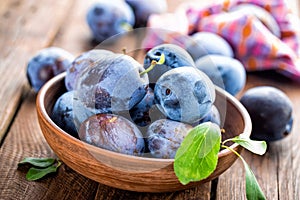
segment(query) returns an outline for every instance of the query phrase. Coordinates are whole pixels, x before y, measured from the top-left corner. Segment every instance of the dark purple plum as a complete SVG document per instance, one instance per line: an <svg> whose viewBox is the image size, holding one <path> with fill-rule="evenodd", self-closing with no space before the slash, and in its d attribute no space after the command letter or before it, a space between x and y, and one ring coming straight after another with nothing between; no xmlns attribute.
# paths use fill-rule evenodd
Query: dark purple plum
<svg viewBox="0 0 300 200"><path fill-rule="evenodd" d="M130 6L121 0L117 0L109 1L105 0L101 0L91 6L87 13L87 21L91 31L96 41L101 42L115 35L131 30L134 25L135 21L134 14Z"/></svg>
<svg viewBox="0 0 300 200"><path fill-rule="evenodd" d="M163 158L167 159L170 158L174 158L177 150L180 147L181 143L185 137L188 133L193 127L190 125L179 122L166 119L162 119L154 122L149 126L147 131L146 138L146 143L150 152L150 154L154 157L159 158Z"/></svg>
<svg viewBox="0 0 300 200"><path fill-rule="evenodd" d="M148 73L150 83L156 83L156 82L161 75L171 69L180 67L184 66L188 66L195 67L195 63L191 57L184 49L177 45L173 44L162 44L153 48L147 52L144 61L144 68L147 69L151 66L152 61L159 61L163 53L165 57L165 60L163 64L158 64L149 72Z"/></svg>
<svg viewBox="0 0 300 200"><path fill-rule="evenodd" d="M134 106L129 110L130 117L137 126L141 127L145 127L149 125L154 121L160 119L164 119L167 117L157 108L153 90L152 87L147 87L147 92L143 99Z"/></svg>
<svg viewBox="0 0 300 200"><path fill-rule="evenodd" d="M93 67L84 69L80 75L77 82L76 92L74 94L75 98L74 103L75 114L76 124L80 124L87 117L92 114L101 113L116 113L124 111L128 111L135 105L142 100L146 93L146 89L148 84L148 78L147 74L141 75L139 74L145 70L140 64L130 56L122 54L113 54L107 56Z"/></svg>
<svg viewBox="0 0 300 200"><path fill-rule="evenodd" d="M293 122L292 110L293 110L291 101L285 93L278 89L270 86L259 86L250 89L246 91L240 100L247 110L251 118L253 124L251 138L259 140L264 140L268 142L279 140L285 137L290 134L292 128Z"/></svg>
<svg viewBox="0 0 300 200"><path fill-rule="evenodd" d="M124 117L112 114L99 114L91 116L85 121L81 124L79 131L79 138L83 141L92 145L108 150L120 153L132 155L141 155L144 153L145 145L143 136L137 127L132 123Z"/></svg>
<svg viewBox="0 0 300 200"><path fill-rule="evenodd" d="M66 132L75 137L78 138L78 133L74 123L73 112L73 91L69 91L61 95L57 100L52 110L52 113L51 117L52 119L56 124L58 126Z"/></svg>
<svg viewBox="0 0 300 200"><path fill-rule="evenodd" d="M106 56L111 55L114 53L112 52L107 50L99 49L95 49L83 53L74 59L74 60L70 66L67 70L66 76L65 79L65 85L67 89L69 91L74 89L78 78L83 69L87 68L88 67L92 67L99 63L104 59L106 59Z"/></svg>
<svg viewBox="0 0 300 200"><path fill-rule="evenodd" d="M232 49L229 43L224 39L220 36L214 33L206 32L197 32L191 36L191 39L187 40L187 43L185 44L185 48L190 54L195 61L201 57L208 55L221 55L229 57L234 57L234 54Z"/></svg>
<svg viewBox="0 0 300 200"><path fill-rule="evenodd" d="M208 55L198 59L196 62L196 67L200 70L204 72L212 81L216 85L224 89L232 95L234 96L238 93L244 88L246 81L246 71L242 63L236 59L229 57L218 55Z"/></svg>
<svg viewBox="0 0 300 200"><path fill-rule="evenodd" d="M172 69L162 75L158 80L155 86L154 93L156 99L158 103L158 108L170 119L183 122L190 123L194 123L198 121L203 118L206 114L210 112L212 106L215 100L215 88L213 84L209 78L204 73L197 69L192 67L180 67L178 68Z"/></svg>
<svg viewBox="0 0 300 200"><path fill-rule="evenodd" d="M49 80L55 76L67 70L71 63L74 59L74 56L68 52L60 48L56 47L51 47L40 50L35 54L29 61L27 65L27 78L30 85L33 89L37 93L43 85Z"/></svg>
<svg viewBox="0 0 300 200"><path fill-rule="evenodd" d="M134 12L135 16L135 27L146 27L147 25L148 19L151 14L158 14L165 13L167 10L167 4L166 0L148 0L144 1L138 0L126 0L126 4L127 2L132 8Z"/></svg>

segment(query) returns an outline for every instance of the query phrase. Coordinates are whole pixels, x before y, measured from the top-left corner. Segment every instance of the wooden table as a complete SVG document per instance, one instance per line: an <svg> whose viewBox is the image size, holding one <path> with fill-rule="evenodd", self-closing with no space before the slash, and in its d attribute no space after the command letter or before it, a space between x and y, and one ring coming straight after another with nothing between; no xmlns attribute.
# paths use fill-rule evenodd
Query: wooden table
<svg viewBox="0 0 300 200"><path fill-rule="evenodd" d="M76 55L93 48L90 42L90 33L85 21L86 10L94 1L72 0L25 0L1 0L0 7L0 101L0 138L1 142L0 157L0 199L229 199L245 199L245 172L242 164L239 160L228 170L216 180L193 189L171 193L162 193L158 194L130 192L113 188L100 184L82 176L63 164L56 175L51 175L39 181L31 182L25 180L25 171L17 168L17 163L25 157L46 157L55 156L45 140L39 127L35 105L36 94L29 88L26 77L26 65L28 60L39 50L44 47L53 46L61 47ZM265 73L248 74L246 89L260 85L267 85L274 86L282 90L289 96L293 103L295 120L292 134L283 140L269 144L268 151L264 156L257 156L246 151L242 154L252 170L268 199L296 200L300 198L300 138L299 134L300 126L300 85L278 75ZM296 13L299 6L299 0L288 0ZM179 1L169 0L169 9L173 10Z"/></svg>

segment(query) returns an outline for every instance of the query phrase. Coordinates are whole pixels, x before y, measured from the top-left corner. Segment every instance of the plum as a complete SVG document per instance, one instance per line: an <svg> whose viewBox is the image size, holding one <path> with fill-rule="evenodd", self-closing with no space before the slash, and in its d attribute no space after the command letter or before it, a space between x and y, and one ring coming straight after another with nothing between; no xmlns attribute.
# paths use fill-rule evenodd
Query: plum
<svg viewBox="0 0 300 200"><path fill-rule="evenodd" d="M177 45L173 44L162 44L153 48L147 52L145 57L144 60L144 68L147 69L151 66L152 61L159 61L163 53L165 57L165 60L163 64L157 64L148 74L149 79L150 83L154 83L155 84L159 77L165 72L171 69L180 67L184 66L188 66L195 67L195 63L191 57L184 49Z"/></svg>
<svg viewBox="0 0 300 200"><path fill-rule="evenodd" d="M187 51L195 61L200 58L207 55L221 55L229 57L234 57L234 53L232 48L228 42L225 39L218 35L214 33L208 32L197 32L191 36L191 39L187 40L186 45L185 43L185 48Z"/></svg>
<svg viewBox="0 0 300 200"><path fill-rule="evenodd" d="M185 137L188 133L193 127L190 125L183 123L167 119L162 119L154 122L149 126L146 135L146 143L150 152L150 153L153 157L160 158L174 158L177 150L180 147L181 143Z"/></svg>
<svg viewBox="0 0 300 200"><path fill-rule="evenodd" d="M62 129L66 132L75 137L78 138L78 133L74 123L73 112L73 91L69 91L64 93L57 99L52 111L51 119Z"/></svg>
<svg viewBox="0 0 300 200"><path fill-rule="evenodd" d="M73 90L77 81L78 77L79 77L82 70L88 67L92 67L94 66L102 60L106 58L106 56L111 55L114 53L112 52L107 50L101 49L95 49L83 53L74 59L74 60L70 66L66 71L67 71L65 79L65 85L68 91Z"/></svg>
<svg viewBox="0 0 300 200"><path fill-rule="evenodd" d="M145 96L148 83L148 79L147 74L141 75L139 74L145 70L140 64L130 56L121 54L113 54L107 56L99 62L95 63L93 67L84 69L81 73L78 79L74 94L75 100L74 113L77 125L81 123L87 117L92 114L101 113L117 113L123 111L128 111L135 105Z"/></svg>
<svg viewBox="0 0 300 200"><path fill-rule="evenodd" d="M71 63L74 59L74 56L65 50L57 47L48 47L50 48L45 48L39 51L28 61L27 68L27 78L30 85L36 93L37 92L38 92L43 85L49 80L55 76L67 70L67 69Z"/></svg>
<svg viewBox="0 0 300 200"><path fill-rule="evenodd" d="M137 127L132 123L124 117L112 114L97 114L91 116L82 123L79 130L79 138L83 141L89 144L108 150L120 153L131 155L142 155L145 148L145 144L143 136Z"/></svg>
<svg viewBox="0 0 300 200"><path fill-rule="evenodd" d="M126 4L127 3L132 7L135 17L135 27L146 27L147 25L148 19L151 14L158 14L165 13L167 10L167 1L165 0L149 0L145 1L137 0L126 0Z"/></svg>
<svg viewBox="0 0 300 200"><path fill-rule="evenodd" d="M133 121L134 123L140 127L145 127L149 125L154 121L160 119L164 119L167 117L157 108L153 90L152 87L147 86L147 92L143 99L134 106L129 111L130 117Z"/></svg>
<svg viewBox="0 0 300 200"><path fill-rule="evenodd" d="M168 118L173 120L178 121L189 123L193 123L200 120L202 118L211 110L211 107L215 100L215 87L211 81L204 73L197 69L192 67L178 67L170 70L164 73L158 80L155 86L154 93L156 99L158 103L158 107Z"/></svg>
<svg viewBox="0 0 300 200"><path fill-rule="evenodd" d="M134 25L135 21L134 14L131 8L128 4L121 0L108 1L104 0L101 0L91 6L87 13L87 21L91 31L93 34L94 38L97 42L101 42L115 35L131 30Z"/></svg>
<svg viewBox="0 0 300 200"><path fill-rule="evenodd" d="M246 91L240 100L247 110L251 118L253 126L252 130L251 139L264 140L268 142L279 140L287 136L291 131L293 123L292 108L292 104L290 100L286 94L280 90L274 87L270 86L257 86Z"/></svg>
<svg viewBox="0 0 300 200"><path fill-rule="evenodd" d="M218 55L208 55L198 59L196 62L196 67L200 70L204 72L212 81L216 85L224 89L232 95L234 96L238 93L244 88L246 81L246 71L243 65L239 60L229 57Z"/></svg>
<svg viewBox="0 0 300 200"><path fill-rule="evenodd" d="M221 118L220 113L218 109L215 105L212 105L211 109L208 114L205 115L199 122L199 124L206 122L211 122L217 124L219 127L221 124Z"/></svg>

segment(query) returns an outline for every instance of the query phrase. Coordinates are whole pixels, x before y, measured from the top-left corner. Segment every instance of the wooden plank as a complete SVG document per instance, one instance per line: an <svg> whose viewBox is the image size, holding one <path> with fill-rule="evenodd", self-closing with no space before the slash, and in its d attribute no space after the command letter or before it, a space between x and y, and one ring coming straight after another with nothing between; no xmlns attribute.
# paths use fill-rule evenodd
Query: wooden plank
<svg viewBox="0 0 300 200"><path fill-rule="evenodd" d="M35 101L36 95L32 92L30 92L24 103L23 103L14 123L3 145L0 150L0 167L1 171L0 182L0 199L71 199L88 199L95 196L96 190L98 183L86 178L64 165L60 167L57 175L49 175L48 178L30 182L25 179L26 167L20 167L18 170L17 163L25 157L56 157L48 145L43 136L39 128L35 106Z"/></svg>
<svg viewBox="0 0 300 200"><path fill-rule="evenodd" d="M28 61L36 51L51 44L53 39L58 31L59 26L67 13L66 11L71 4L71 0L58 1L54 3L50 0L43 0L39 1L31 0L26 1L16 0L12 1L8 0L1 1L0 14L0 29L1 33L0 42L1 47L0 62L0 73L2 78L0 80L0 100L1 104L0 111L0 140L3 138L21 100L22 95L24 91L24 86L27 82L26 75L26 66ZM55 15L52 15L53 11L55 11Z"/></svg>
<svg viewBox="0 0 300 200"><path fill-rule="evenodd" d="M259 183L267 198L268 199L298 199L300 187L299 182L300 172L299 168L300 160L300 156L298 153L300 147L298 131L300 127L299 117L300 115L300 95L299 84L291 81L279 75L272 73L258 73L248 75L248 83L245 89L246 90L252 87L266 85L276 87L285 92L289 97L293 103L294 121L294 126L291 134L285 139L268 144L268 150L266 154L262 156L258 156L246 151L242 155L253 171ZM218 191L217 199L245 199L245 172L242 163L238 161L225 173L219 178ZM239 175L232 177L234 173Z"/></svg>

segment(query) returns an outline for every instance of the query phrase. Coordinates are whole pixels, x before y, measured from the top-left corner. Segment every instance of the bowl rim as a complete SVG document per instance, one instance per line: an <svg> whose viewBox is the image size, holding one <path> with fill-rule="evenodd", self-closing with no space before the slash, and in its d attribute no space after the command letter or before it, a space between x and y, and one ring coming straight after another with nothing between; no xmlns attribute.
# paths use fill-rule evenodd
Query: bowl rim
<svg viewBox="0 0 300 200"><path fill-rule="evenodd" d="M42 87L38 93L36 100L36 104L37 110L43 116L44 120L51 124L52 128L56 130L56 134L58 133L59 135L74 144L87 146L88 149L93 151L117 156L121 159L131 159L155 162L171 163L174 162L174 159L155 158L123 154L121 153L115 152L98 147L94 146L72 136L63 130L57 125L53 121L47 112L45 106L44 101L46 98L46 94L49 88L53 86L57 82L65 78L66 72L57 75L45 83ZM250 116L247 111L245 107L240 103L238 99L218 86L215 86L216 91L237 107L244 120L244 125L243 132L239 134L244 133L248 137L250 137L252 128L252 124ZM218 154L218 158L223 157L233 152L227 149L222 149ZM229 148L236 149L241 145L234 142Z"/></svg>

